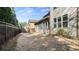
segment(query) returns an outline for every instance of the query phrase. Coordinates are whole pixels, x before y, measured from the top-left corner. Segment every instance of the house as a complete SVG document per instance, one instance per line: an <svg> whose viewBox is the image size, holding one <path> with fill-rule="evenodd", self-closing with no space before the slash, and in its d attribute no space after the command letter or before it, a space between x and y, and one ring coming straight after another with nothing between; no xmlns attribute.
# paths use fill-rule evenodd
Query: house
<svg viewBox="0 0 79 59"><path fill-rule="evenodd" d="M75 36L76 38L77 34L79 35L78 33L79 33L79 29L78 29L79 27L78 26L79 26L79 21L78 24L77 24L77 11L79 11L79 10L77 10L77 8L76 7L54 7L54 8L53 7L50 8L50 29L52 34L54 34L57 33L57 30L61 28L65 29L66 31L69 32L69 33L71 36ZM78 25L78 26L77 25ZM78 28L77 27L78 27ZM78 33L77 32L78 32Z"/></svg>
<svg viewBox="0 0 79 59"><path fill-rule="evenodd" d="M31 33L35 32L35 24L37 21L38 20L34 20L30 19L28 22L28 31Z"/></svg>
<svg viewBox="0 0 79 59"><path fill-rule="evenodd" d="M40 33L49 34L56 34L57 33L59 29L64 29L70 36L77 37L79 36L79 21L77 16L79 16L78 11L79 11L78 8L74 7L51 7L50 10L51 11L42 18L42 19L35 23L35 31Z"/></svg>
<svg viewBox="0 0 79 59"><path fill-rule="evenodd" d="M36 28L36 32L47 34L49 34L50 26L50 13L49 13L45 15L42 19L35 23Z"/></svg>

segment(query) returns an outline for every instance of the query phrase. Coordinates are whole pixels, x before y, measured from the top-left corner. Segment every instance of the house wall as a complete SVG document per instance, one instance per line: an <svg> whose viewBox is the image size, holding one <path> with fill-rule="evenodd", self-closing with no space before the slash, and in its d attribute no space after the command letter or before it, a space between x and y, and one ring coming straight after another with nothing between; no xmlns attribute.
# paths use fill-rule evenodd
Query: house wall
<svg viewBox="0 0 79 59"><path fill-rule="evenodd" d="M76 20L76 12L77 12L75 7L61 7L54 9L51 7L50 10L50 23L51 33L54 34L56 33L59 28L64 28L67 32L68 30L71 36L76 36L76 22L75 24ZM67 14L68 16L68 26L67 27L63 27L63 15L64 15ZM58 19L56 18L61 17L61 27L58 27L58 24L57 24L56 23L56 28L54 28L54 18ZM58 20L57 22L58 23Z"/></svg>
<svg viewBox="0 0 79 59"><path fill-rule="evenodd" d="M29 23L28 27L30 32L31 33L35 32L35 23Z"/></svg>
<svg viewBox="0 0 79 59"><path fill-rule="evenodd" d="M43 33L44 34L48 34L49 33L49 29L48 25L49 27L48 20L47 21L45 20L40 23L36 25L36 32Z"/></svg>

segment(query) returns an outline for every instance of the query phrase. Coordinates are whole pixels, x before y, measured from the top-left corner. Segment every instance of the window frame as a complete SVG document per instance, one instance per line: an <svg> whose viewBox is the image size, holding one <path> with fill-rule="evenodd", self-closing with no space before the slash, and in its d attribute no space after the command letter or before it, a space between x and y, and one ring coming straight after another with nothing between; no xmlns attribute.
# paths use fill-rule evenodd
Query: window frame
<svg viewBox="0 0 79 59"><path fill-rule="evenodd" d="M54 18L54 28L57 28L57 18Z"/></svg>
<svg viewBox="0 0 79 59"><path fill-rule="evenodd" d="M63 27L68 27L68 14L64 14L66 15L63 15L62 20L63 18L62 22L63 20L62 24L63 22ZM66 16L66 19L63 17ZM65 23L66 23L66 24L65 25Z"/></svg>
<svg viewBox="0 0 79 59"><path fill-rule="evenodd" d="M61 17L62 16L58 17L58 28L62 27L61 22ZM59 20L60 17L60 22ZM59 26L59 24L60 24L60 25Z"/></svg>

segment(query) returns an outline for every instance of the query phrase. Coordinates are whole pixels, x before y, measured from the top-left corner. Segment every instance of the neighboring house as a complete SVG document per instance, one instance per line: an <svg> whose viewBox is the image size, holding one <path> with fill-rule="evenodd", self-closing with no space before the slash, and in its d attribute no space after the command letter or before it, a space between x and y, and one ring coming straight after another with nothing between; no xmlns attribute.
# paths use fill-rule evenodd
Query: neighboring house
<svg viewBox="0 0 79 59"><path fill-rule="evenodd" d="M27 23L24 28L26 32L29 32L29 25Z"/></svg>
<svg viewBox="0 0 79 59"><path fill-rule="evenodd" d="M50 8L50 23L51 33L54 33L52 34L56 33L59 28L62 28L69 32L70 35L73 36L77 36L77 30L76 26L77 28L76 22L77 24L76 20L77 22L77 16L76 18L77 14L77 8L75 7L53 7L55 8ZM79 28L78 31L79 33Z"/></svg>
<svg viewBox="0 0 79 59"><path fill-rule="evenodd" d="M45 33L43 34L48 34L50 29L50 18L49 20L50 16L49 17L50 13L49 13L45 15L42 19L35 23L36 28L36 32Z"/></svg>
<svg viewBox="0 0 79 59"><path fill-rule="evenodd" d="M28 31L31 33L35 32L35 22L36 24L37 20L29 20L28 25Z"/></svg>

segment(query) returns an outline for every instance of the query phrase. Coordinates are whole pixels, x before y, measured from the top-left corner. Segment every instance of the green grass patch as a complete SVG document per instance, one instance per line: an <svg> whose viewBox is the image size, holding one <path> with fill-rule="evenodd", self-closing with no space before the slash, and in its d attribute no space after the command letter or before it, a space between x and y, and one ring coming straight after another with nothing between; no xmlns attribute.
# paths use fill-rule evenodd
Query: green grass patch
<svg viewBox="0 0 79 59"><path fill-rule="evenodd" d="M16 43L17 43L15 39L12 39L10 40L6 43L2 45L1 44L1 49L0 50L3 51L16 51Z"/></svg>

